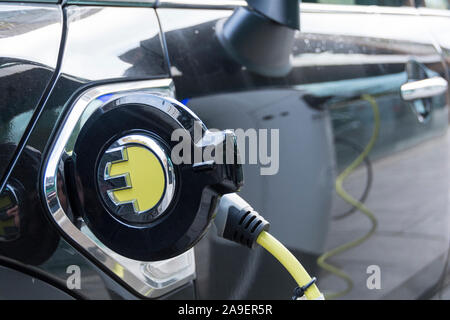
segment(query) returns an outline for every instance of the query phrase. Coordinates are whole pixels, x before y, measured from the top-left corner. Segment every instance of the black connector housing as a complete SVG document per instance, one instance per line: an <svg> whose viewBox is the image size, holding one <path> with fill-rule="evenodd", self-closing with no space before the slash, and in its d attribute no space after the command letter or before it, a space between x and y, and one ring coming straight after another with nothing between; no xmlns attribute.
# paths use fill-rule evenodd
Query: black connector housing
<svg viewBox="0 0 450 320"><path fill-rule="evenodd" d="M242 245L252 248L255 246L257 238L262 231L268 231L270 226L269 222L267 221L254 210L247 208L240 210L232 205L228 211L228 215L223 233L224 238Z"/></svg>

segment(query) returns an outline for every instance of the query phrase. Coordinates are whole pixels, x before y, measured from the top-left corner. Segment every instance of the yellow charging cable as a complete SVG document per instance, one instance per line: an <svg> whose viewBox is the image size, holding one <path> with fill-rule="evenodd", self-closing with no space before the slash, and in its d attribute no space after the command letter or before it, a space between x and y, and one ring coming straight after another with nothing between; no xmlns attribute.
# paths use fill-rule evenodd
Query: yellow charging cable
<svg viewBox="0 0 450 320"><path fill-rule="evenodd" d="M295 280L300 288L311 282L312 279L302 265L290 251L274 237L266 231L262 231L259 235L256 241L258 244L264 248L274 256L287 270ZM323 297L316 285L312 284L305 292L305 295L308 300L314 300L323 298Z"/></svg>
<svg viewBox="0 0 450 320"><path fill-rule="evenodd" d="M364 160L368 155L372 149L378 136L380 124L379 109L375 98L366 94L361 96L361 99L368 101L372 108L374 119L374 126L373 133L369 142L366 146L361 154L337 177L335 184L336 191L341 198L356 208L370 219L372 225L369 231L363 236L355 240L337 247L325 253L318 258L317 263L323 269L330 272L343 279L347 284L347 288L344 290L336 293L324 295L327 299L331 299L340 297L350 292L353 287L353 282L350 276L338 268L326 262L327 259L359 245L368 239L375 231L377 227L377 221L373 213L362 203L355 199L347 193L343 187L343 182Z"/></svg>

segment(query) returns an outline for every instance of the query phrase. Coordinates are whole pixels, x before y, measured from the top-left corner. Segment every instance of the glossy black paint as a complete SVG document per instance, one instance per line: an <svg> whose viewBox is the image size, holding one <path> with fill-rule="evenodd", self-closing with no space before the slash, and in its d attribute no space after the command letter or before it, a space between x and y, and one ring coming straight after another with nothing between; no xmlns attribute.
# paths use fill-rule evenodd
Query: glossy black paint
<svg viewBox="0 0 450 320"><path fill-rule="evenodd" d="M271 222L271 231L297 255L308 270L319 278L319 286L326 291L338 291L342 286L339 278L320 270L315 261L321 253L356 238L369 228L360 212L338 221L333 218L352 208L334 193L334 180L358 155L355 150L335 141L346 139L362 149L370 138L374 122L368 103L360 97L366 93L376 100L381 116L381 131L369 156L373 175L372 186L365 202L377 215L379 226L377 234L358 248L331 259L331 263L338 264L355 279L354 290L344 298L415 298L439 281L448 249L447 166L447 102L445 94L432 99L432 111L424 124L420 123L413 111L414 107L400 99L400 86L408 80L407 65L411 59L424 67L428 76L446 76L446 68L419 16L399 13L373 14L366 6L351 12L340 6L302 5L301 18L302 26L294 41L292 56L293 70L285 77L261 77L233 61L222 48L216 36L217 22L230 16L232 10L203 10L157 9L165 33L172 74L177 90L177 99L183 99L211 128L280 129L280 172L273 176L260 176L254 165L244 165L245 180L242 195ZM270 256L260 251L250 252L225 243L211 234L197 246L198 289L200 298L252 299L285 298L295 285ZM367 290L365 269L371 264L379 265L388 279L383 290ZM348 191L356 198L366 188L367 168L362 168L349 179ZM419 248L429 253L426 257L412 255ZM423 286L422 293L408 291L411 286ZM424 175L440 177L432 181L422 180ZM329 155L323 150L331 150L330 163L323 160ZM318 131L310 130L321 123L324 127ZM423 207L424 202L430 204L429 211ZM421 273L425 265L428 271Z"/></svg>
<svg viewBox="0 0 450 320"><path fill-rule="evenodd" d="M403 39L366 37L361 30L361 36L344 35L336 35L324 33L319 34L315 29L319 29L319 22L311 21L321 14L309 14L306 23L313 27L312 33L305 30L296 34L293 50L294 68L286 77L266 77L255 74L233 60L222 47L216 35L215 28L218 21L229 17L232 11L228 10L199 10L157 9L165 34L173 78L176 85L178 98L183 99L215 93L238 91L245 91L256 88L290 86L359 78L365 76L376 76L404 72L409 55L413 56L434 59L426 65L444 75L444 67L438 54L430 43L417 43L406 39L407 34L401 34ZM334 63L321 60L323 53L330 53L339 58L356 56L352 63ZM383 62L383 57L403 54L404 63ZM357 54L376 58L373 62L364 64L363 60L359 62ZM312 107L320 107L321 101L312 101ZM190 12L190 18L180 22L182 16L187 16ZM334 19L339 19L339 13L335 13ZM341 26L343 31L351 27ZM196 23L196 15L200 22ZM377 56L381 57L377 64Z"/></svg>
<svg viewBox="0 0 450 320"><path fill-rule="evenodd" d="M39 152L31 148L25 148L20 159L16 165L17 167L21 168L20 172L16 172L8 181L7 187L14 190L17 200L13 208L16 211L10 211L14 217L14 226L20 230L16 238L3 241L0 241L0 255L14 259L30 265L40 265L49 259L55 252L60 238L56 230L51 226L46 218L46 213L41 206L36 205L39 201L38 194L28 192L35 188L35 181L28 178L38 175L41 163L41 157Z"/></svg>
<svg viewBox="0 0 450 320"><path fill-rule="evenodd" d="M67 19L67 40L64 48L65 52L62 63L61 72L69 77L77 79L82 82L97 81L103 81L107 79L144 79L150 76L155 77L168 74L168 65L164 55L159 29L158 21L155 12L152 8L125 8L84 6L69 6L65 8Z"/></svg>
<svg viewBox="0 0 450 320"><path fill-rule="evenodd" d="M150 8L122 8L74 7L70 6L64 9L67 23L67 29L64 53L58 76L46 100L45 108L38 118L26 142L26 148L31 148L40 156L42 166L42 158L46 153L46 148L53 135L57 132L59 119L64 116L76 97L83 91L92 86L104 83L118 82L127 79L144 79L167 78L168 73L159 36L159 29L154 11ZM81 282L87 284L76 291L80 294L89 298L110 299L135 299L136 297L111 278L107 273L83 256L75 244L59 236L59 245L52 255L48 256L36 266L44 272L54 276L65 282L70 274L66 272L68 265L78 265L82 270L82 278ZM39 210L44 210L45 206L41 197L40 169L32 171L24 178L21 173L27 168L26 153L21 153L7 183L24 180L28 186L26 190L27 195L33 200L33 206ZM146 26L146 32L130 33L125 37L117 37L113 44L121 47L123 51L111 50L100 50L105 47L99 47L94 55L92 51L105 36L105 30L99 29L96 14L107 20L116 19L116 26L130 32L130 25ZM45 213L43 217L48 227L59 235L58 229ZM84 30L89 30L89 38L83 39L77 31L77 24L81 25ZM134 66L148 60L152 61L146 68L134 70ZM88 69L81 66L91 59L96 60ZM71 43L77 44L76 51L70 52ZM21 262L26 263L26 260L20 259L20 251L14 256ZM109 62L107 70L104 74L104 60ZM25 211L24 215L32 215L34 211ZM31 248L21 248L21 252L28 252ZM146 55L150 55L152 59L147 60ZM160 46L159 50L152 43ZM161 54L154 55L158 50ZM110 38L112 33L106 33ZM127 57L125 63L122 57ZM148 43L152 44L148 50Z"/></svg>
<svg viewBox="0 0 450 320"><path fill-rule="evenodd" d="M67 37L61 71L7 183L22 183L28 202L22 202L21 220L33 222L46 236L39 239L31 229L23 235L30 240L12 252L0 242L2 253L57 278L63 283L67 279L66 266L73 264L82 266L83 287L79 292L91 298L134 298L118 280L84 257L80 248L69 239L59 238L55 227L43 213L38 165L30 169L29 149L40 164L45 156L48 143L57 132L58 124L77 95L88 87L101 83L173 76L179 100L184 100L211 128L280 128L280 174L261 178L254 165L245 166L246 182L242 193L253 206L271 221L272 230L300 259L311 273L318 276L321 289L337 290L340 284L334 278L318 268L315 260L323 251L357 236L367 228L363 219L355 212L344 219L334 219L351 208L334 194L334 179L357 155L367 142L374 123L367 103L361 99L361 94L370 94L377 100L381 114L382 131L369 157L374 177L365 203L378 215L380 226L378 234L359 248L332 261L338 263L355 278L355 289L347 298L414 298L422 295L439 280L448 247L448 234L447 99L443 96L433 98L430 117L426 123L419 123L409 104L401 100L398 89L407 79L406 65L411 57L423 66L430 75L446 75L446 68L422 23L422 17L405 14L348 13L344 10L322 10L319 4L301 11L302 31L296 35L293 50L293 70L285 78L265 77L254 74L231 59L216 38L215 29L218 20L229 17L231 10L157 9L167 45L169 62L166 59L155 10L148 8L67 7ZM195 248L198 278L196 284L199 298L271 298L288 299L295 284L274 259L259 248L252 252L223 242L210 232ZM366 291L366 267L370 264L381 265L383 272L383 290ZM367 186L368 170L364 167L351 178L348 188L355 197ZM184 291L191 298L195 293L190 284ZM342 139L350 141L358 148L350 148ZM441 34L440 43L445 46L446 36ZM107 21L118 21L113 26ZM13 151L4 153L9 158Z"/></svg>
<svg viewBox="0 0 450 320"><path fill-rule="evenodd" d="M22 270L15 270L4 266L0 266L0 297L4 300L43 300L47 299L54 300L74 300L74 297L57 287L56 287L54 283L48 283L37 278L32 277ZM27 287L27 291L23 289Z"/></svg>
<svg viewBox="0 0 450 320"><path fill-rule="evenodd" d="M35 111L42 107L42 96L50 83L56 67L62 31L62 12L58 6L4 4L0 5L0 13L2 24L0 31L0 184L9 163L12 159L19 143Z"/></svg>
<svg viewBox="0 0 450 320"><path fill-rule="evenodd" d="M426 8L420 8L419 13L424 24L433 34L435 38L437 43L442 51L441 55L442 54L446 63L447 76L447 80L450 81L450 42L446 31L450 26L449 17L450 19L450 10L437 10Z"/></svg>

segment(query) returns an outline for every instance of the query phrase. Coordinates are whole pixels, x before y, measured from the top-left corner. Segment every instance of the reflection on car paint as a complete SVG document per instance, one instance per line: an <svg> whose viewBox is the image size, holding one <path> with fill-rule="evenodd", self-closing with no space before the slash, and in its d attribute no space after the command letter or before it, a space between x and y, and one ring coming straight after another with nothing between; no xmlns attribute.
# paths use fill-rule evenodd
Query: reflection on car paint
<svg viewBox="0 0 450 320"><path fill-rule="evenodd" d="M56 7L37 5L18 5L2 3L0 7L1 24L0 35L0 144L9 143L16 146L22 137L33 114L38 107L42 95L49 84L56 67L62 31L62 12ZM15 152L15 148L8 148L8 153L3 153L0 159L0 180L4 173Z"/></svg>
<svg viewBox="0 0 450 320"><path fill-rule="evenodd" d="M293 48L293 70L284 78L268 78L253 74L228 58L215 38L214 25L233 11L208 11L209 22L202 13L206 10L198 10L198 24L192 23L192 13L188 24L181 25L178 18L188 13L182 9L157 9L165 34L169 56L179 99L189 99L189 106L212 128L280 128L280 170L278 176L260 177L252 165L245 165L245 184L241 194L273 222L271 231L279 236L319 280L319 285L325 292L339 291L344 285L340 279L317 268L316 259L321 253L364 235L371 227L360 211L337 220L332 218L353 209L335 194L335 179L359 154L355 150L363 149L372 136L373 118L368 102L361 99L362 94L371 94L380 108L380 134L367 157L372 172L371 185L364 200L366 205L375 215L379 225L375 234L359 247L330 259L331 263L340 265L353 279L354 289L342 298L414 298L423 293L406 291L409 286L426 286L437 282L442 271L448 243L448 217L446 197L448 191L446 162L447 138L448 114L445 94L433 98L428 121L421 123L413 111L413 106L400 98L400 86L408 80L407 65L411 58L425 66L428 75L445 75L445 69L428 33L422 27L418 16L376 15L365 13L329 13L306 11L301 16L301 32L297 33ZM257 252L249 254L237 248L232 249L239 266L225 256L231 248L210 235L197 250L197 266L204 274L197 282L200 298L269 298L276 291L280 296L291 289L289 279L283 279L270 259ZM359 198L368 181L367 168L362 164L346 180L344 186L350 195ZM379 265L385 278L392 280L380 290L368 290L365 284L367 267L372 264ZM218 279L213 275L232 269L241 271L224 279ZM246 278L248 273L264 276L267 281L263 284ZM402 255L415 252L419 246L428 252L426 256ZM429 239L426 224L441 221L433 227L433 240ZM425 267L431 270L422 280L414 276ZM409 28L397 26L414 25L414 38ZM438 177L432 181L421 178L428 175ZM331 19L334 23L321 24L322 19ZM205 44L191 48L192 42ZM410 179L419 179L420 183L412 184ZM335 142L346 139L347 145ZM395 20L397 27L391 32ZM430 203L428 210L424 203Z"/></svg>

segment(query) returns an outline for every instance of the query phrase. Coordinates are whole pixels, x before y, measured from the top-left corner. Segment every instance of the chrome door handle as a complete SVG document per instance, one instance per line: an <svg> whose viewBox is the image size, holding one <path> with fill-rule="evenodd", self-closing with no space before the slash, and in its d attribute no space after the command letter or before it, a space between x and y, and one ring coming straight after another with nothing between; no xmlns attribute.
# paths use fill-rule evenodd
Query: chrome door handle
<svg viewBox="0 0 450 320"><path fill-rule="evenodd" d="M440 95L446 92L448 87L447 81L443 78L438 76L420 80L407 82L401 86L401 95L402 99L406 101L410 101L419 99L430 98L434 96Z"/></svg>

